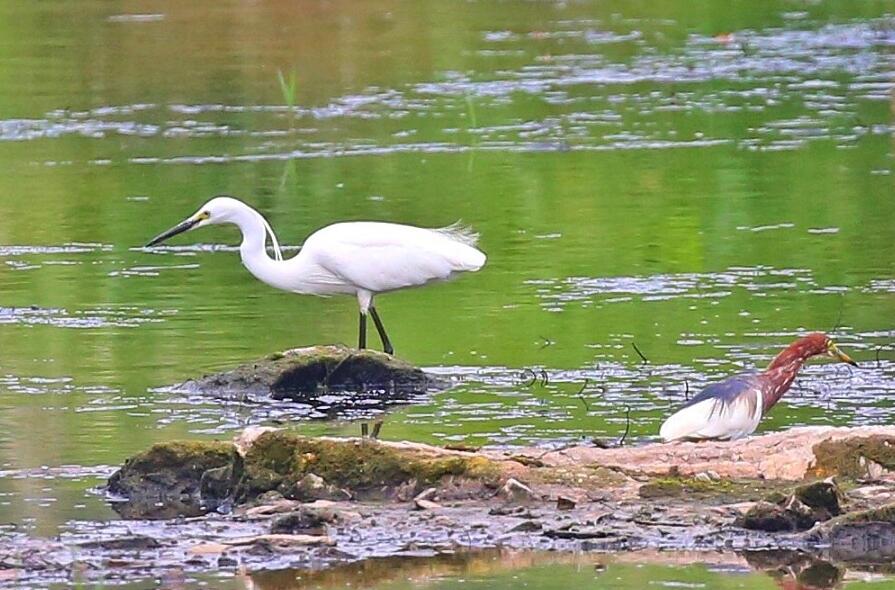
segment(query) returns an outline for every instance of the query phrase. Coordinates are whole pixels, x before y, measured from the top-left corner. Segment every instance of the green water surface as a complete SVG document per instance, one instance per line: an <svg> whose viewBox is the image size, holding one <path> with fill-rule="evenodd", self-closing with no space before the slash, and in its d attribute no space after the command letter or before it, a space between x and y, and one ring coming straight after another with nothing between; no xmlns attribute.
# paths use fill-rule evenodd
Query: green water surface
<svg viewBox="0 0 895 590"><path fill-rule="evenodd" d="M460 220L478 230L488 263L482 272L445 284L381 296L376 302L400 356L457 380L459 387L387 413L381 436L435 442L556 444L593 436L648 441L672 406L713 379L764 363L806 330L829 330L863 368L815 363L760 428L771 431L801 424L891 424L894 416L895 202L892 197L892 49L895 45L895 1L635 2L585 0L569 2L419 0L222 2L60 0L0 3L0 470L0 520L35 535L54 535L72 519L115 519L102 497L88 491L102 480L101 471L154 442L184 436L227 438L247 424L284 423L301 431L351 433L378 409L361 406L320 422L317 409L227 406L156 389L275 351L308 344L356 341L356 302L349 298L320 299L275 291L250 276L231 247L240 240L234 227L202 229L155 251L139 247L219 192L237 195L265 213L285 245L298 246L312 231L334 221L374 219L436 227ZM39 469L71 466L68 476L40 476ZM295 79L294 95L281 89L277 72ZM545 372L548 383L533 383L525 369ZM528 587L555 587L531 574Z"/></svg>

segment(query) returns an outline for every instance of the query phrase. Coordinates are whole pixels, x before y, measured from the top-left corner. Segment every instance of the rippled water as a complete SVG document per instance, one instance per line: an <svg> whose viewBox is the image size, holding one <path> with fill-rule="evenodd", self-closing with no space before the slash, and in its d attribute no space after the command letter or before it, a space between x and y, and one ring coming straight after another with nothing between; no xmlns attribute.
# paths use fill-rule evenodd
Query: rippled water
<svg viewBox="0 0 895 590"><path fill-rule="evenodd" d="M0 11L0 286L0 519L28 535L54 535L81 520L115 518L93 488L122 459L156 441L186 436L226 438L247 424L280 424L308 432L358 433L358 421L384 415L383 437L472 444L557 444L594 438L637 444L654 438L662 417L704 385L736 371L759 367L806 330L828 330L862 368L818 362L810 365L761 428L774 431L795 424L891 424L895 418L895 203L892 199L892 85L895 7L835 2L693 5L681 1L634 7L624 3L468 2L460 9L437 2L273 2L260 5L160 2L138 13L91 1L8 4ZM305 344L356 341L356 306L350 299L321 300L276 292L254 280L238 263L233 229L207 229L150 251L140 246L221 191L239 195L265 212L291 253L311 231L338 219L378 219L440 227L461 219L479 230L490 262L482 272L450 284L382 297L377 303L400 355L456 382L456 388L398 407L369 400L326 399L319 405L222 402L179 392L170 385L271 352ZM277 71L297 80L294 98L281 92Z"/></svg>

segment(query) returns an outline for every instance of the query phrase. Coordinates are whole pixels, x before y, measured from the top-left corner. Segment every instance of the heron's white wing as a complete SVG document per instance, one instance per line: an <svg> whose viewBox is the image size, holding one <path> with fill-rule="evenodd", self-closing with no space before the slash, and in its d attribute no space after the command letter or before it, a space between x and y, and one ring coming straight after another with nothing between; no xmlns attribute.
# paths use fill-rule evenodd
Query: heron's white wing
<svg viewBox="0 0 895 590"><path fill-rule="evenodd" d="M664 422L660 430L660 436L665 442L684 439L710 439L731 440L744 437L752 433L757 427L761 417L761 405L747 399L756 395L752 393L728 403L723 400L708 398L680 409Z"/></svg>
<svg viewBox="0 0 895 590"><path fill-rule="evenodd" d="M471 245L453 238L449 232L395 224L372 222L350 222L332 225L315 232L306 242L302 250L322 267L358 288L376 293L425 284L431 281L448 279L458 272L479 270L485 261L485 255Z"/></svg>

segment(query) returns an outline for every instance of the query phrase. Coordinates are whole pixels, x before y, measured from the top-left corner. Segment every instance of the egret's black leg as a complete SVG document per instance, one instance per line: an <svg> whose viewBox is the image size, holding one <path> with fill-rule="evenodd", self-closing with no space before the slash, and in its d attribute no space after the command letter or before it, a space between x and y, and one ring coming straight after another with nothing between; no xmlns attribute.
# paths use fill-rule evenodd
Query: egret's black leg
<svg viewBox="0 0 895 590"><path fill-rule="evenodd" d="M384 352L390 355L394 354L394 350L375 307L371 306L369 312L373 319L383 345Z"/></svg>
<svg viewBox="0 0 895 590"><path fill-rule="evenodd" d="M359 332L358 349L366 349L366 315L362 311L359 315Z"/></svg>

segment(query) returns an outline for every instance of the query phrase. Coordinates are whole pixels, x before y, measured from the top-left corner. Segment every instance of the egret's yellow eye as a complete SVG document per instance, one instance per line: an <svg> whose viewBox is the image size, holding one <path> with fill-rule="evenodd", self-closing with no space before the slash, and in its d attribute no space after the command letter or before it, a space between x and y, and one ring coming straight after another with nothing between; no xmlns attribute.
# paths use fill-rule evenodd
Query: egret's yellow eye
<svg viewBox="0 0 895 590"><path fill-rule="evenodd" d="M198 219L202 220L206 220L210 218L210 213L207 211L203 211L198 215Z"/></svg>

